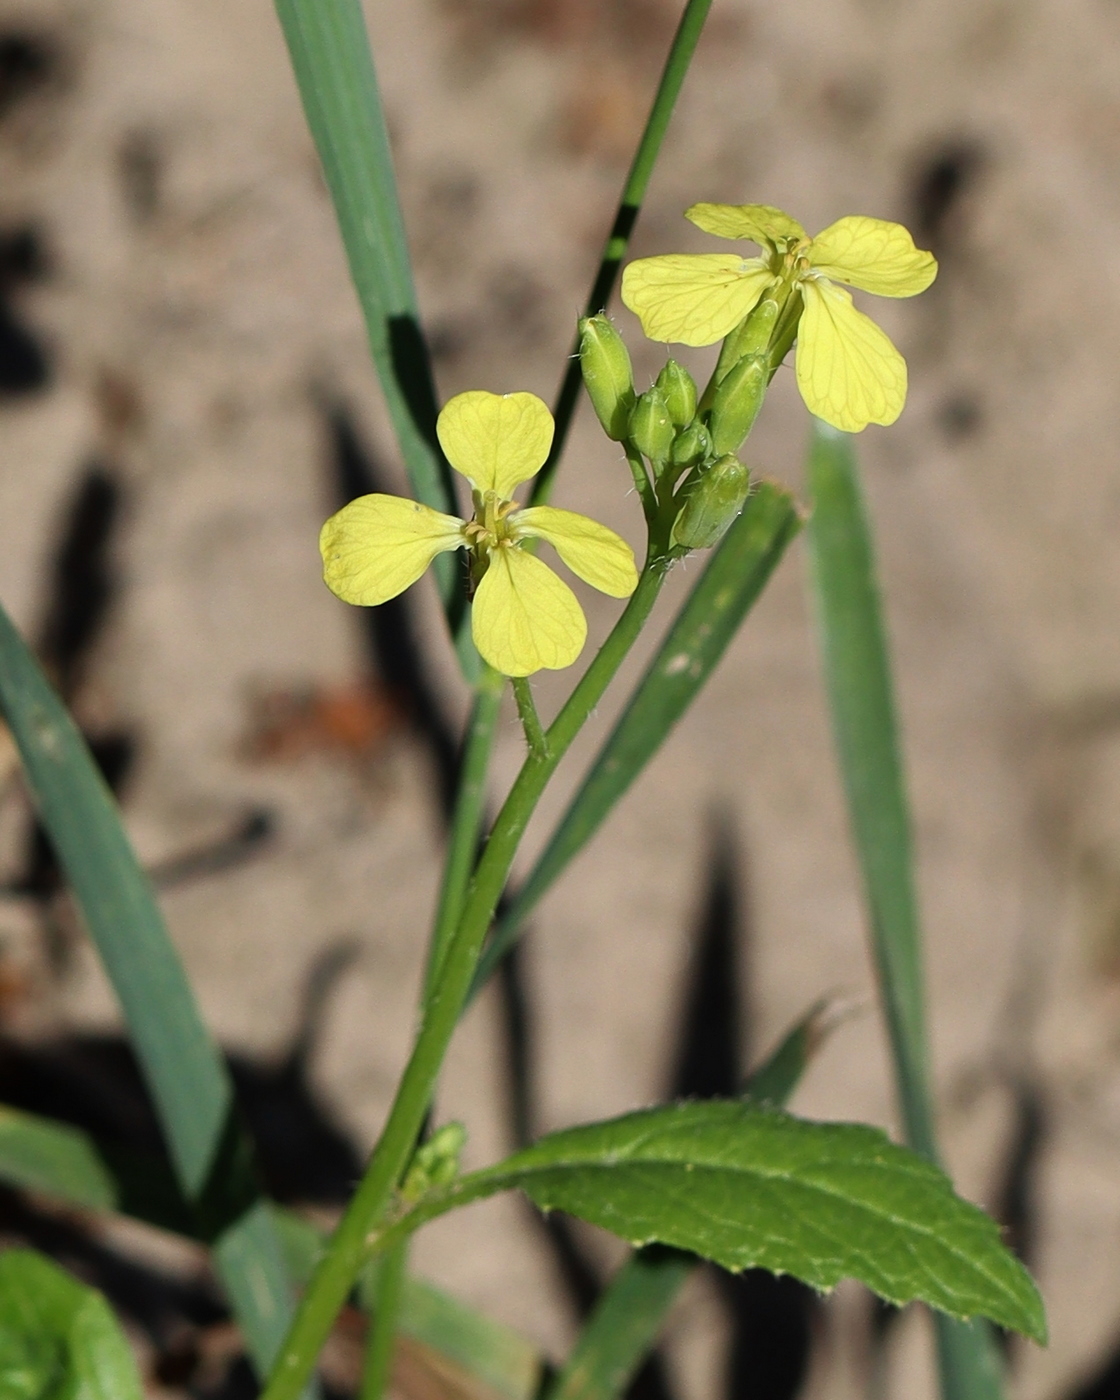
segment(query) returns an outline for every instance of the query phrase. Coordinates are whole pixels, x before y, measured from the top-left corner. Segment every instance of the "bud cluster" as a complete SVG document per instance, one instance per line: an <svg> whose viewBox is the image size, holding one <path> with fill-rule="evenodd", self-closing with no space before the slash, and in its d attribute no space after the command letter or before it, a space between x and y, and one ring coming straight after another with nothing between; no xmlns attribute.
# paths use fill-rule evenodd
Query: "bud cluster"
<svg viewBox="0 0 1120 1400"><path fill-rule="evenodd" d="M702 399L688 370L672 359L667 361L652 386L639 395L634 388L631 362L623 340L605 313L580 321L580 355L583 378L597 416L607 435L648 461L653 485L642 495L651 527L660 520L667 531L666 549L671 558L716 544L743 508L750 491L750 473L735 455L748 435L761 406L770 375L768 340L773 321L765 309L756 319L767 324L753 325L751 317L737 330L729 364L722 359ZM648 483L641 462L630 461L640 489Z"/></svg>

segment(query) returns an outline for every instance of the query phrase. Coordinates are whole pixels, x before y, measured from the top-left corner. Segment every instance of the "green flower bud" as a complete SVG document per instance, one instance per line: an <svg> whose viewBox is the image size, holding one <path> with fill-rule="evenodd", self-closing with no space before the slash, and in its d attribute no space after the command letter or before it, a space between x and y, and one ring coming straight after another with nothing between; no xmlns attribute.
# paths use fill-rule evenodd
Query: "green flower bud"
<svg viewBox="0 0 1120 1400"><path fill-rule="evenodd" d="M466 1130L460 1122L451 1122L443 1126L425 1143L418 1148L414 1155L400 1192L406 1200L418 1200L430 1190L453 1181L459 1172L459 1158L466 1139Z"/></svg>
<svg viewBox="0 0 1120 1400"><path fill-rule="evenodd" d="M653 463L662 463L668 458L675 436L675 429L664 397L658 388L652 387L639 397L631 413L629 423L629 436L635 447Z"/></svg>
<svg viewBox="0 0 1120 1400"><path fill-rule="evenodd" d="M720 539L741 511L749 494L750 476L748 468L732 455L728 454L720 458L686 485L684 492L686 500L672 528L670 543L686 551L711 547Z"/></svg>
<svg viewBox="0 0 1120 1400"><path fill-rule="evenodd" d="M657 377L654 385L663 395L673 424L679 429L691 423L696 413L697 391L693 378L683 366L669 359Z"/></svg>
<svg viewBox="0 0 1120 1400"><path fill-rule="evenodd" d="M769 379L769 366L766 356L745 356L727 372L717 388L708 421L714 452L720 455L736 451L748 435L760 409Z"/></svg>
<svg viewBox="0 0 1120 1400"><path fill-rule="evenodd" d="M579 320L581 370L586 388L601 425L612 440L619 441L626 437L630 415L635 403L631 363L625 343L607 316L601 314Z"/></svg>
<svg viewBox="0 0 1120 1400"><path fill-rule="evenodd" d="M670 458L673 466L680 468L693 465L711 454L711 441L709 433L702 423L695 421L677 435L672 447Z"/></svg>

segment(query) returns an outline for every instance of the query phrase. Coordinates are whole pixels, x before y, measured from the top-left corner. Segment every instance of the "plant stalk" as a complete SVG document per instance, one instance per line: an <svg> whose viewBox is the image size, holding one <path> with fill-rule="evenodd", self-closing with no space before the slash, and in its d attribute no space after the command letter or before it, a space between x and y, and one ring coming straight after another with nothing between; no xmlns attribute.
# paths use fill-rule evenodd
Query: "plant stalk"
<svg viewBox="0 0 1120 1400"><path fill-rule="evenodd" d="M647 619L663 583L668 560L656 553L647 563L627 607L547 733L548 757L530 752L497 818L472 880L458 928L449 943L424 1010L416 1041L387 1121L364 1176L312 1279L261 1400L296 1400L361 1266L369 1237L391 1203L394 1190L409 1161L431 1099L439 1071L467 995L478 958L523 833L552 773L602 696Z"/></svg>

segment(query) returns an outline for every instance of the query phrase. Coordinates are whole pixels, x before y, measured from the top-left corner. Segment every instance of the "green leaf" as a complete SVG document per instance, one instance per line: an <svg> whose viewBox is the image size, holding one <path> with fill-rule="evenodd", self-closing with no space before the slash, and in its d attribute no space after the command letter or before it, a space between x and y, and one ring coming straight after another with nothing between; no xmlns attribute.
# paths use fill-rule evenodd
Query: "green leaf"
<svg viewBox="0 0 1120 1400"><path fill-rule="evenodd" d="M1002 1244L996 1224L979 1209L956 1196L943 1172L921 1156L895 1145L879 1130L861 1125L812 1123L748 1103L712 1100L656 1108L554 1134L491 1168L466 1176L442 1192L436 1192L381 1237L380 1248L435 1215L502 1190L521 1188L542 1210L562 1209L641 1246L655 1241L691 1251L734 1271L755 1267L791 1274L823 1291L849 1275L897 1306L917 1299L959 1318L981 1315L1042 1341L1047 1333L1042 1305L1030 1275Z"/></svg>
<svg viewBox="0 0 1120 1400"><path fill-rule="evenodd" d="M816 421L807 470L813 510L808 534L819 629L833 728L860 865L907 1140L932 1160L937 1158L925 1022L920 927L913 872L913 841L900 752L892 679L869 524L850 437ZM943 1400L999 1400L1002 1391L999 1360L991 1333L981 1325L965 1327L938 1317L938 1352Z"/></svg>
<svg viewBox="0 0 1120 1400"><path fill-rule="evenodd" d="M560 1372L547 1391L546 1400L613 1400L623 1393L656 1340L668 1312L684 1284L700 1261L693 1255L654 1244L635 1251L618 1270L603 1293ZM750 1075L745 1091L755 1103L780 1108L788 1101L807 1066L838 1021L834 1004L822 999L800 1019Z"/></svg>
<svg viewBox="0 0 1120 1400"><path fill-rule="evenodd" d="M808 534L819 627L834 732L863 880L909 1141L917 1150L936 1156L927 1058L920 932L914 882L911 826L902 770L892 680L870 532L849 437L818 423L809 460L809 483L813 507Z"/></svg>
<svg viewBox="0 0 1120 1400"><path fill-rule="evenodd" d="M656 751L707 680L802 523L793 497L779 486L764 480L715 550L619 720L590 767L587 777L496 931L477 969L472 990L480 989L546 891L595 832Z"/></svg>
<svg viewBox="0 0 1120 1400"><path fill-rule="evenodd" d="M0 1256L0 1400L142 1400L142 1388L132 1353L107 1303L99 1292L82 1284L43 1257L31 1251L13 1250Z"/></svg>
<svg viewBox="0 0 1120 1400"><path fill-rule="evenodd" d="M437 398L420 321L386 125L360 0L276 0L305 112L335 209L352 276L364 316L370 348L413 492L419 500L441 512L459 514L450 470L436 439ZM465 598L456 556L438 555L433 565L464 672L473 682L481 671L466 622Z"/></svg>
<svg viewBox="0 0 1120 1400"><path fill-rule="evenodd" d="M264 1370L280 1343L293 1309L277 1246L253 1262L236 1244L242 1231L263 1243L262 1227L251 1210L258 1193L251 1166L252 1150L233 1113L233 1086L219 1051L207 1032L150 888L124 833L116 805L79 732L6 615L0 607L0 708L18 747L26 779L40 815L122 1007L131 1040L162 1124L181 1191L198 1212L199 1234L218 1240L223 1279L233 1298L254 1298L253 1315L240 1316L253 1357ZM72 1153L68 1170L80 1167Z"/></svg>
<svg viewBox="0 0 1120 1400"><path fill-rule="evenodd" d="M71 1204L94 1210L114 1210L118 1200L117 1184L91 1139L81 1130L0 1105L0 1181L12 1186L55 1196Z"/></svg>
<svg viewBox="0 0 1120 1400"><path fill-rule="evenodd" d="M564 1366L545 1393L545 1400L613 1400L624 1392L654 1344L670 1309L699 1262L694 1255L657 1244L636 1250L616 1272L579 1337Z"/></svg>

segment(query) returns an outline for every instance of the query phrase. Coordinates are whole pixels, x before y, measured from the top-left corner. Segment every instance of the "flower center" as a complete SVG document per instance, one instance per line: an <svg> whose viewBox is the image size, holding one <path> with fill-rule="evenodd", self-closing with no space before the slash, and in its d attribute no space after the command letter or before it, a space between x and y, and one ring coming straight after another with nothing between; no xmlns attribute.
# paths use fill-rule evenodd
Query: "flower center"
<svg viewBox="0 0 1120 1400"><path fill-rule="evenodd" d="M509 517L519 509L517 501L503 499L493 490L474 493L475 514L473 519L463 527L463 534L471 548L481 553L514 543L517 538L517 533Z"/></svg>

